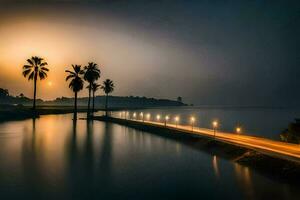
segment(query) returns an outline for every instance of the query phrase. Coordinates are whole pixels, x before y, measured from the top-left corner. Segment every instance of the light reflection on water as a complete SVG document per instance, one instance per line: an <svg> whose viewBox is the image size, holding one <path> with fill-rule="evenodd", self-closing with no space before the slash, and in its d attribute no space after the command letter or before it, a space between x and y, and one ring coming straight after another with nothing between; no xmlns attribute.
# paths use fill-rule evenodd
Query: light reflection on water
<svg viewBox="0 0 300 200"><path fill-rule="evenodd" d="M220 178L219 169L218 163L217 156L214 155L213 158L213 167L215 174L216 178Z"/></svg>
<svg viewBox="0 0 300 200"><path fill-rule="evenodd" d="M267 198L273 196L283 199L292 199L300 196L296 186L280 183L257 174L249 168L205 153L198 149L168 138L109 123L97 122L87 122L80 119L75 125L71 119L72 115L54 115L50 116L44 116L39 119L0 123L0 193L4 198L51 199L63 198L69 199L103 198L108 199L163 199L178 198L182 199L199 197L216 199L220 198L243 199Z"/></svg>

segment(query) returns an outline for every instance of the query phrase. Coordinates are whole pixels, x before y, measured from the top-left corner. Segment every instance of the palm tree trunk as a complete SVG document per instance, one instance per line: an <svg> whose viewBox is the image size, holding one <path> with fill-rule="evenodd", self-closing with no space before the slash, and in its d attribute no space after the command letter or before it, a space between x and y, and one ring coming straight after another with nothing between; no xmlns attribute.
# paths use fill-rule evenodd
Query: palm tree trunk
<svg viewBox="0 0 300 200"><path fill-rule="evenodd" d="M77 120L77 92L75 92L75 96L74 109L74 118L73 116L74 120Z"/></svg>
<svg viewBox="0 0 300 200"><path fill-rule="evenodd" d="M95 97L95 92L93 90L93 95L92 108L92 115L94 115L95 109L94 111L95 107L94 101Z"/></svg>
<svg viewBox="0 0 300 200"><path fill-rule="evenodd" d="M37 78L37 73L35 73L34 78L34 93L33 108L34 112L36 109L36 92Z"/></svg>
<svg viewBox="0 0 300 200"><path fill-rule="evenodd" d="M90 106L91 92L91 84L90 82L89 89L89 94L88 103L88 107L87 118L90 118Z"/></svg>
<svg viewBox="0 0 300 200"><path fill-rule="evenodd" d="M105 105L105 115L108 116L108 94L106 94Z"/></svg>

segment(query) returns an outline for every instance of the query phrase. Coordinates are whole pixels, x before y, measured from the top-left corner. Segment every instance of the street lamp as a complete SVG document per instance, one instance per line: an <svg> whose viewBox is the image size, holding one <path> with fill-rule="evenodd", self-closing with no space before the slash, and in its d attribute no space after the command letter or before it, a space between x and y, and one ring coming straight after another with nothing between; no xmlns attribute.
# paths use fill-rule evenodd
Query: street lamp
<svg viewBox="0 0 300 200"><path fill-rule="evenodd" d="M237 126L236 129L236 133L239 134L242 132L242 128L239 126Z"/></svg>
<svg viewBox="0 0 300 200"><path fill-rule="evenodd" d="M167 121L169 120L169 116L167 115L165 118L165 126L167 126Z"/></svg>
<svg viewBox="0 0 300 200"><path fill-rule="evenodd" d="M196 117L191 117L190 119L192 128L192 132L194 128L195 118Z"/></svg>
<svg viewBox="0 0 300 200"><path fill-rule="evenodd" d="M176 125L176 129L178 127L179 117L177 115L175 118Z"/></svg>
<svg viewBox="0 0 300 200"><path fill-rule="evenodd" d="M148 121L150 121L151 115L149 112L146 116Z"/></svg>
<svg viewBox="0 0 300 200"><path fill-rule="evenodd" d="M157 121L160 121L161 116L159 115L156 116Z"/></svg>
<svg viewBox="0 0 300 200"><path fill-rule="evenodd" d="M218 126L218 121L214 120L212 123L212 124L214 131L214 139L216 136L216 130Z"/></svg>
<svg viewBox="0 0 300 200"><path fill-rule="evenodd" d="M133 118L136 119L136 113L134 111L133 116Z"/></svg>
<svg viewBox="0 0 300 200"><path fill-rule="evenodd" d="M144 123L144 115L142 111L140 114L140 116L141 118Z"/></svg>

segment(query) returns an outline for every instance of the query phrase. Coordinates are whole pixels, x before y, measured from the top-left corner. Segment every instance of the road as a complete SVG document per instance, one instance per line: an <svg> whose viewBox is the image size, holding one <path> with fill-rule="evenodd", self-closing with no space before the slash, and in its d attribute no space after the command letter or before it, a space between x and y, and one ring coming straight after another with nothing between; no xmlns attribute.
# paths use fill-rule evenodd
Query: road
<svg viewBox="0 0 300 200"><path fill-rule="evenodd" d="M282 142L264 138L242 134L232 133L219 131L217 130L214 136L214 130L196 127L185 125L181 125L169 124L165 125L164 122L145 121L137 120L132 120L130 121L134 121L148 125L153 125L161 127L165 127L171 129L177 130L191 134L194 134L213 138L219 141L223 141L224 142L254 150L261 153L274 157L286 159L300 163L300 145L287 143Z"/></svg>

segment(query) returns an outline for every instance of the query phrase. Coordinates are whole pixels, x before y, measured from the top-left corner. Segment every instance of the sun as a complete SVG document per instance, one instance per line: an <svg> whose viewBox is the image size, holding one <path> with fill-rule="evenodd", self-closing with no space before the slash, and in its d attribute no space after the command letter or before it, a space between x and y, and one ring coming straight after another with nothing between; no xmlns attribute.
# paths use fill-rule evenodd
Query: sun
<svg viewBox="0 0 300 200"><path fill-rule="evenodd" d="M48 81L48 85L50 88L53 84L51 81Z"/></svg>

